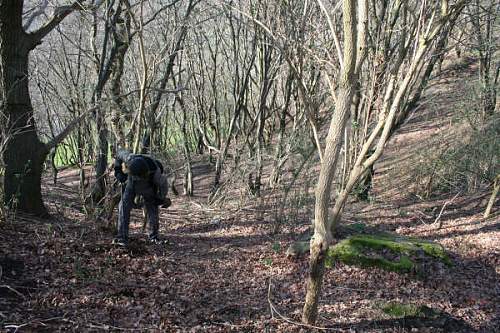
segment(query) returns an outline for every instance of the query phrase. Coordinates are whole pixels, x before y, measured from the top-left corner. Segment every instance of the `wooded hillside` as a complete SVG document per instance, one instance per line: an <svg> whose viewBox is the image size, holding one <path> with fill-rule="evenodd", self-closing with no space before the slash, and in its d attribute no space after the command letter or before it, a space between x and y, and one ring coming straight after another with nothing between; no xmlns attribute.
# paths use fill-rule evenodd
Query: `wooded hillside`
<svg viewBox="0 0 500 333"><path fill-rule="evenodd" d="M500 332L500 194L500 104L498 97L500 70L500 2L493 0L343 0L285 1L168 0L18 1L0 0L0 175L0 327L8 332L55 331L178 331L291 332L295 331L398 332ZM153 205L141 190L131 160L136 157L152 159L145 179L156 196L161 190L153 173L157 170L169 181L171 206L158 198ZM133 209L130 230L122 224L128 205ZM154 235L154 219L159 220L161 241ZM127 150L128 160L118 157Z"/></svg>

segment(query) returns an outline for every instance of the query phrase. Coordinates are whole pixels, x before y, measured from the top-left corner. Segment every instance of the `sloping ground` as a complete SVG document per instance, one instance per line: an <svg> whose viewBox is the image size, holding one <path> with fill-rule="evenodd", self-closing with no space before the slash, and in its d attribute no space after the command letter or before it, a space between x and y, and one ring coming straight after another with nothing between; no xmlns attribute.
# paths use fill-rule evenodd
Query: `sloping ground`
<svg viewBox="0 0 500 333"><path fill-rule="evenodd" d="M195 172L195 196L192 200L182 197L173 198L173 206L161 213L161 232L168 241L167 245L147 244L141 230L141 218L136 214L131 230L131 247L127 251L111 246L112 232L94 221L86 220L78 204L75 171L64 171L57 186L51 185L48 177L44 189L53 217L49 222L18 216L0 227L0 330L11 332L53 332L58 331L93 332L108 331L195 332L299 332L307 329L298 325L303 302L308 263L306 258L292 260L285 257L285 249L307 225L284 224L280 235L273 235L273 215L264 208L271 203L249 202L221 211L205 205L212 170L205 164L197 164ZM498 216L481 222L482 201L479 197L463 196L448 205L441 216L443 227L440 231L432 224L435 218L430 212L440 210L447 198L421 203L412 197L404 180L403 158L410 159L411 139L415 144L446 129L445 123L440 123L435 119L443 119L443 113L425 107L393 139L377 169L373 204L350 204L345 223L362 222L372 228L437 241L449 249L453 266L437 265L430 267L420 277L338 264L326 273L318 326L334 331L357 332L500 332L500 237ZM403 319L392 315L393 304L405 304L408 309L431 309L438 314L423 318L410 315ZM432 90L425 99L444 99L446 104L456 99L459 76L435 96Z"/></svg>
<svg viewBox="0 0 500 333"><path fill-rule="evenodd" d="M409 172L421 162L418 150L436 150L438 146L451 138L460 139L461 128L450 124L454 111L461 106L464 83L477 75L471 67L459 71L447 70L442 77L434 80L436 87L431 88L426 94L423 107L392 139L383 158L378 164L375 179L375 201L379 203L365 208L357 217L375 227L405 235L439 242L451 252L455 265L452 269L440 272L423 285L430 292L427 296L421 295L417 298L426 305L439 308L469 323L475 328L485 332L500 332L500 217L499 212L500 200L496 200L496 214L485 221L482 217L491 189L472 194L451 194L430 200L424 200L413 194L416 186L415 173ZM417 154L410 152L417 149ZM437 227L442 222L442 228Z"/></svg>

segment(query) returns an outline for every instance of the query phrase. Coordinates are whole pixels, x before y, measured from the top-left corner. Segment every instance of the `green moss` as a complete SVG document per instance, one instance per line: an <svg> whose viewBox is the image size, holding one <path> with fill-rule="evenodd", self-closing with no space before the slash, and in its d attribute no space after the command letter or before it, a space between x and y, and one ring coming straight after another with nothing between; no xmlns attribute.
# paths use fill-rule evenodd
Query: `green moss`
<svg viewBox="0 0 500 333"><path fill-rule="evenodd" d="M410 258L423 254L440 260L450 265L451 263L442 246L438 244L423 241L383 234L384 235L354 235L340 242L329 249L326 261L327 267L332 267L335 260L351 265L358 265L364 267L378 267L390 271L401 273L406 273L418 270L417 264Z"/></svg>
<svg viewBox="0 0 500 333"><path fill-rule="evenodd" d="M383 304L380 308L384 313L392 318L415 317L430 318L435 316L436 312L430 308L426 306L418 306L411 304L406 304L394 302Z"/></svg>
<svg viewBox="0 0 500 333"><path fill-rule="evenodd" d="M379 267L390 271L401 272L410 272L414 267L414 263L405 255L400 255L398 260L391 261L378 254L370 255L366 254L366 249L380 249L387 248L392 250L391 246L395 245L383 239L373 239L371 238L361 239L356 236L348 239L344 240L335 246L329 249L329 253L327 257L327 267L333 266L333 261L338 260L350 265L359 265L363 267ZM396 250L396 252L402 252L397 250Z"/></svg>
<svg viewBox="0 0 500 333"><path fill-rule="evenodd" d="M420 312L418 307L414 305L410 305L398 303L389 303L384 306L383 305L382 311L386 314L392 317L393 317L419 316Z"/></svg>
<svg viewBox="0 0 500 333"><path fill-rule="evenodd" d="M420 242L416 244L428 255L439 259L447 265L451 267L452 263L447 254L444 248L444 247L439 244L427 242Z"/></svg>

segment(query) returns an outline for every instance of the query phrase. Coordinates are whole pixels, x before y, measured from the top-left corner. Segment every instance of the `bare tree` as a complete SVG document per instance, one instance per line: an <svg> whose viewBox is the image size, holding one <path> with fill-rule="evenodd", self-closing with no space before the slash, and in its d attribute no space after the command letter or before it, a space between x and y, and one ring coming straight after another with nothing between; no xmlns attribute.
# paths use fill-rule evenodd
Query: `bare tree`
<svg viewBox="0 0 500 333"><path fill-rule="evenodd" d="M344 55L341 64L340 84L336 96L335 110L328 136L316 192L315 229L311 244L310 272L303 315L303 320L307 323L314 323L317 313L317 306L324 266L325 255L332 238L332 233L338 223L347 198L354 186L381 155L395 122L396 116L402 110L410 89L419 78L418 74L425 56L435 40L456 17L462 10L467 1L459 1L441 13L440 18L435 18L435 6L444 4L420 5L420 15L413 20L414 24L410 25L407 20L410 9L408 2L396 10L402 14L393 16L393 20L401 19L406 28L402 30L402 35L394 49L399 50L393 64L384 71L387 84L381 109L378 114L376 123L365 136L354 162L347 169L347 181L336 198L330 219L328 211L331 189L330 185L335 174L335 167L339 157L339 152L348 112L344 108L352 108L353 87L360 72L360 68L364 55L358 56L352 49L357 49L356 43L363 40L366 32L364 25L360 25L360 30L356 29L356 15L354 3L350 1L344 1L343 8L344 36ZM358 0L360 18L367 9L365 0ZM401 65L406 62L406 69ZM415 36L418 42L414 44Z"/></svg>
<svg viewBox="0 0 500 333"><path fill-rule="evenodd" d="M48 144L42 143L38 137L29 90L29 80L28 71L30 54L43 40L56 27L72 12L83 9L82 5L76 2L71 5L58 7L54 10L53 17L35 31L28 33L23 29L23 13L24 1L0 1L0 67L2 96L6 96L6 104L5 113L8 118L9 127L13 128L16 133L7 145L4 155L6 166L4 189L5 196L4 200L6 204L37 215L46 215L47 211L43 204L41 194L41 180L42 166L51 147L62 140L65 136L58 136Z"/></svg>
<svg viewBox="0 0 500 333"><path fill-rule="evenodd" d="M470 31L472 35L468 39L471 48L477 53L479 66L478 72L481 86L481 95L483 118L491 115L495 112L496 104L496 98L500 73L500 62L495 60L495 54L499 49L500 40L498 27L500 22L500 5L498 1L488 0L473 0L467 7L467 13L471 23Z"/></svg>
<svg viewBox="0 0 500 333"><path fill-rule="evenodd" d="M215 195L219 189L223 170L223 166L225 161L234 135L237 130L240 115L248 108L247 103L247 92L250 82L251 74L256 56L256 39L255 35L249 37L249 33L243 29L244 25L243 20L235 18L230 11L226 11L226 15L228 22L227 28L230 34L229 49L223 51L223 57L225 64L231 74L232 85L230 94L231 98L226 105L226 110L229 116L229 124L225 138L221 140L222 144L215 164L215 172L214 179L211 191L211 198ZM220 116L217 111L215 112L216 120ZM213 82L215 90L217 82ZM221 134L220 126L218 130Z"/></svg>
<svg viewBox="0 0 500 333"><path fill-rule="evenodd" d="M324 271L326 253L332 240L331 222L328 218L328 207L330 202L331 186L338 162L340 149L342 145L342 137L351 106L356 79L357 31L357 20L355 0L344 0L343 7L344 49L343 54L339 87L336 97L335 109L330 125L316 190L314 233L311 243L310 269L307 284L307 293L302 318L305 323L312 324L316 321L318 310L318 303Z"/></svg>

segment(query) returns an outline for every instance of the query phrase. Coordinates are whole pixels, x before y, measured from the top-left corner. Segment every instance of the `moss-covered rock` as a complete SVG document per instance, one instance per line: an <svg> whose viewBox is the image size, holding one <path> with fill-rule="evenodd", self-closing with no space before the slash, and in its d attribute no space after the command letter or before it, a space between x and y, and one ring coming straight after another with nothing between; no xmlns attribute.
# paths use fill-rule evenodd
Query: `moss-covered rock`
<svg viewBox="0 0 500 333"><path fill-rule="evenodd" d="M351 238L342 241L329 249L326 264L327 267L332 267L335 260L337 260L349 265L356 265L364 267L378 267L386 270L400 272L408 272L412 270L414 265L407 255L401 255L397 256L393 254L390 256L396 258L389 260L375 251L368 251L371 253L367 253L371 244L366 245L361 243L356 239ZM378 248L372 247L371 249L375 250Z"/></svg>
<svg viewBox="0 0 500 333"><path fill-rule="evenodd" d="M309 252L310 248L310 241L298 241L293 243L287 248L286 255L288 257L296 258L303 255L308 252Z"/></svg>
<svg viewBox="0 0 500 333"><path fill-rule="evenodd" d="M326 261L327 267L332 267L335 261L339 261L349 265L355 265L365 267L378 267L390 271L401 273L420 272L421 264L430 261L438 261L450 266L451 262L444 248L440 244L432 242L390 234L360 234L359 232L341 241L329 249ZM308 240L303 240L292 243L289 247L286 252L287 257L299 257L309 252L310 245Z"/></svg>
<svg viewBox="0 0 500 333"><path fill-rule="evenodd" d="M412 304L407 304L395 302L390 302L388 303L380 304L379 307L382 312L386 315L392 318L418 317L425 318L435 318L438 314L436 311L426 306L419 306Z"/></svg>
<svg viewBox="0 0 500 333"><path fill-rule="evenodd" d="M419 271L419 263L427 259L438 260L448 265L452 264L444 249L440 244L409 238L383 234L385 235L355 235L343 240L329 249L326 262L327 267L332 267L335 260L351 265L358 265L364 267L378 267L390 271L401 273L406 273L415 271Z"/></svg>
<svg viewBox="0 0 500 333"><path fill-rule="evenodd" d="M400 332L414 331L421 332L420 328L426 332L432 332L436 331L443 332L471 332L475 330L466 322L462 319L458 319L441 310L431 308L425 305L410 304L392 301L393 302L379 302L374 303L374 309L380 314L373 316L379 318L369 321L365 327L360 327L361 331L372 331L372 327L384 332L387 330L392 332L396 327Z"/></svg>

